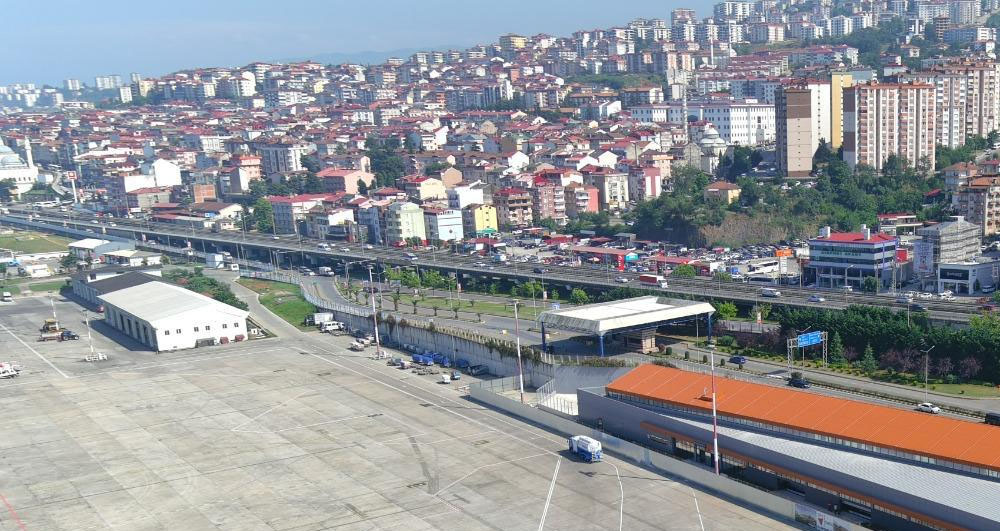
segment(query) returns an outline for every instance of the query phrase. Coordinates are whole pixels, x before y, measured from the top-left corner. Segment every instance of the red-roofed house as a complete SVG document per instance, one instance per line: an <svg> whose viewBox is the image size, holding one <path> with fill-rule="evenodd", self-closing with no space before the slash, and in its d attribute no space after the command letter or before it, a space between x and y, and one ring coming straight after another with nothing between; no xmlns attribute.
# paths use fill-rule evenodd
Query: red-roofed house
<svg viewBox="0 0 1000 531"><path fill-rule="evenodd" d="M410 198L421 201L436 200L447 200L447 191L442 181L436 178L417 175L409 175L401 178L398 183Z"/></svg>
<svg viewBox="0 0 1000 531"><path fill-rule="evenodd" d="M303 194L289 197L285 196L271 196L267 198L273 208L275 232L280 233L297 233L298 224L305 220L306 213L315 206L325 203L333 204L340 200L344 195L343 193L334 193L330 194Z"/></svg>
<svg viewBox="0 0 1000 531"><path fill-rule="evenodd" d="M891 280L892 271L895 264L898 241L896 237L883 233L871 231L866 225L862 225L860 232L832 233L829 227L822 229L820 236L809 240L810 259L807 268L813 271L818 287L839 287L848 285L856 289L862 289L865 278L872 277L879 281L880 287L886 287Z"/></svg>
<svg viewBox="0 0 1000 531"><path fill-rule="evenodd" d="M322 181L325 191L330 192L345 192L349 194L355 194L360 193L359 188L359 181L364 183L366 191L374 183L375 177L373 174L359 170L351 169L325 168L316 173L318 178Z"/></svg>

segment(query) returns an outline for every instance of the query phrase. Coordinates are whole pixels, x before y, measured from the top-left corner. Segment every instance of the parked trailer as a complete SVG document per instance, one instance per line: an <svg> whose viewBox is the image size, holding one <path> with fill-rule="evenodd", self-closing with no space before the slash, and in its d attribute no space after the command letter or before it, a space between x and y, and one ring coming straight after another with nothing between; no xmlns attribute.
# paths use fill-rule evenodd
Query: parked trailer
<svg viewBox="0 0 1000 531"><path fill-rule="evenodd" d="M569 445L569 450L574 454L578 456L586 462L596 462L602 460L602 447L600 442L587 436L578 435L570 437L568 441Z"/></svg>

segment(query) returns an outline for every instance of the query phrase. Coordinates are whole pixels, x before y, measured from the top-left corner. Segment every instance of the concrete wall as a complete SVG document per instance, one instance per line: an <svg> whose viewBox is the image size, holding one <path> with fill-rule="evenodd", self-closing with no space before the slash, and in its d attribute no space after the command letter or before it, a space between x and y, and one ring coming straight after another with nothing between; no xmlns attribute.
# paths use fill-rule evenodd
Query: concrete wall
<svg viewBox="0 0 1000 531"><path fill-rule="evenodd" d="M470 386L470 396L475 400L550 429L564 436L577 435L587 435L601 441L605 451L640 465L665 474L682 477L708 490L716 492L751 506L760 511L779 518L794 519L794 502L716 474L708 470L640 446L558 416L506 398L490 391L488 386L476 384Z"/></svg>

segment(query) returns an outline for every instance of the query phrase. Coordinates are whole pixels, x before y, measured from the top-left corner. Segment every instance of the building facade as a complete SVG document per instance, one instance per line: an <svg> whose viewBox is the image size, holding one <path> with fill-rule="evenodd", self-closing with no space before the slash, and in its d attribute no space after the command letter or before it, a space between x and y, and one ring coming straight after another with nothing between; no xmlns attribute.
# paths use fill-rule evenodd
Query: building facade
<svg viewBox="0 0 1000 531"><path fill-rule="evenodd" d="M844 129L843 158L852 168L863 164L880 170L891 154L903 158L912 167L925 164L930 168L934 168L936 132L936 101L934 85L920 83L904 84L870 83L850 87L844 91Z"/></svg>

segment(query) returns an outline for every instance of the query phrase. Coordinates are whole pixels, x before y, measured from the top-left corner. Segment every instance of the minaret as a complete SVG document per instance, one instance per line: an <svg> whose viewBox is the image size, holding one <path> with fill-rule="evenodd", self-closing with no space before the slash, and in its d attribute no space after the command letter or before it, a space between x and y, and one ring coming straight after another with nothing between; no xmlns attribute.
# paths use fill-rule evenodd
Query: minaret
<svg viewBox="0 0 1000 531"><path fill-rule="evenodd" d="M31 145L30 140L26 135L25 138L24 146L25 152L25 161L30 168L34 166L33 161L33 157Z"/></svg>

